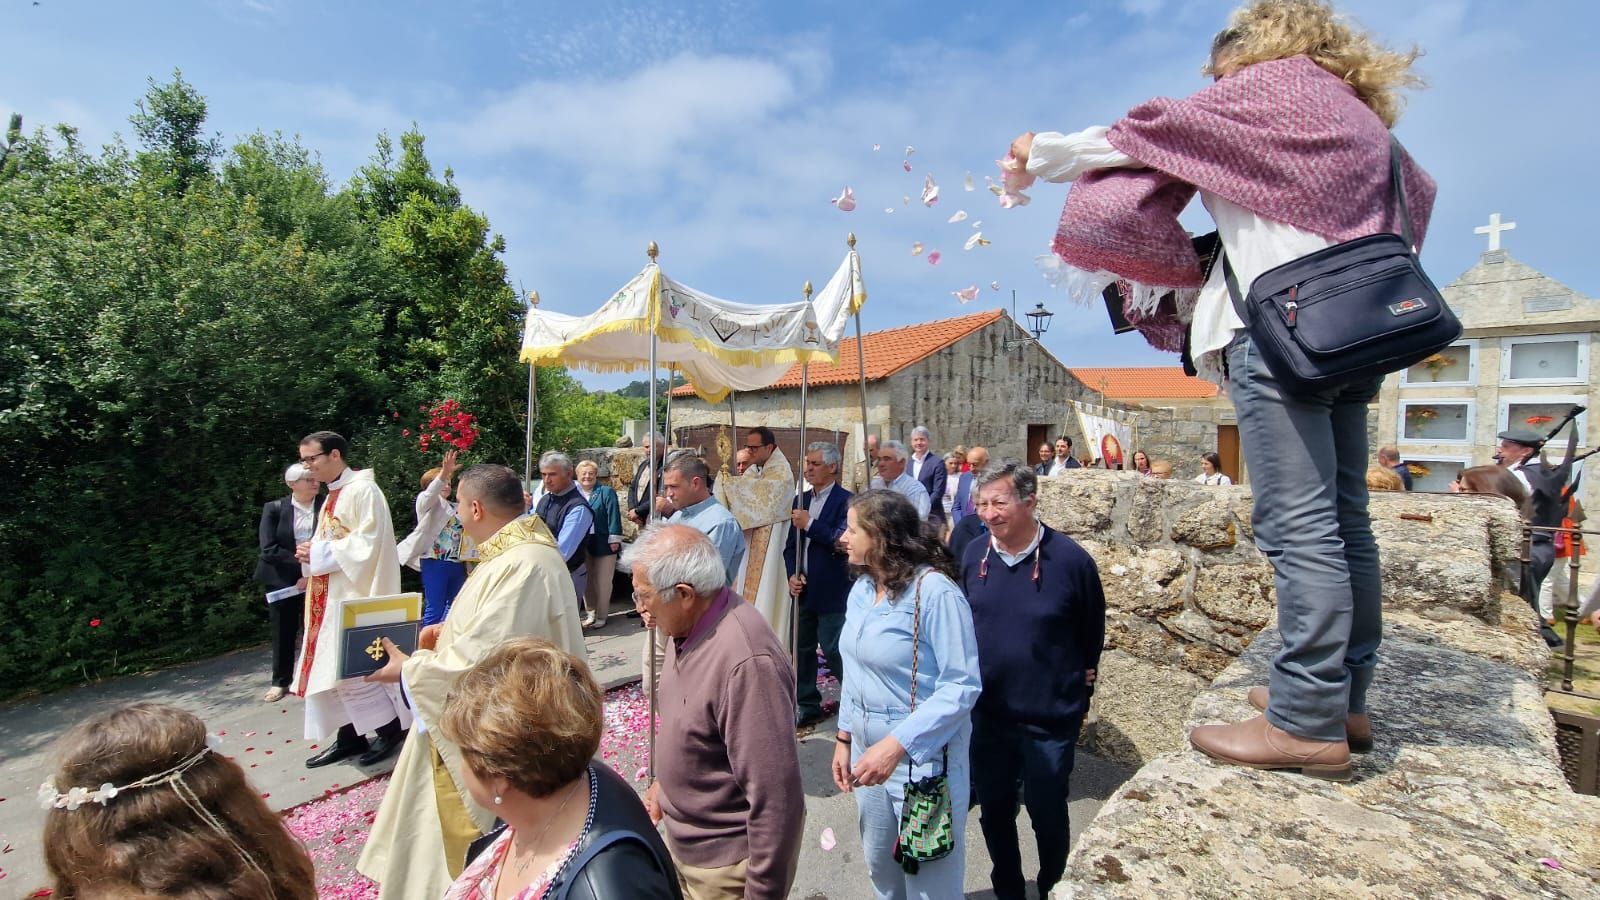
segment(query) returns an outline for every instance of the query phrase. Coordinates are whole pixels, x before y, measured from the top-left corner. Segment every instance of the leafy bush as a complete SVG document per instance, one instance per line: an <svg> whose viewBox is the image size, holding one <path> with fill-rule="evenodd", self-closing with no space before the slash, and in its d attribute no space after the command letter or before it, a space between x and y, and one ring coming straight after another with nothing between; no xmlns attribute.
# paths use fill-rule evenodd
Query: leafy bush
<svg viewBox="0 0 1600 900"><path fill-rule="evenodd" d="M501 239L462 201L449 172L435 178L418 132L402 135L398 157L388 137L346 188L336 190L309 150L280 136L252 134L225 153L202 133L206 102L177 75L167 85L153 83L133 120L138 149L117 142L91 154L66 126L25 137L14 127L0 164L0 461L6 500L0 508L0 616L14 635L0 661L0 697L196 658L264 640L265 606L252 577L261 504L286 492L280 477L303 434L327 427L351 438L353 463L374 468L404 534L425 460L400 432L420 404L451 397L476 414L481 434L469 461L522 462L527 369L516 362L524 306L506 282ZM541 373L541 400L550 419L535 446L558 446L602 434L606 444L637 401L598 402L557 369Z"/></svg>

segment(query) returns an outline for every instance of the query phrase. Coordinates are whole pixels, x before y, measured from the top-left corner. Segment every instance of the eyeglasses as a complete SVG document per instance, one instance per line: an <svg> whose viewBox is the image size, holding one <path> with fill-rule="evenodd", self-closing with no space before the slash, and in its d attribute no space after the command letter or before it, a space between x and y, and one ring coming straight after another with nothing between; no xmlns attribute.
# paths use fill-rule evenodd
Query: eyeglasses
<svg viewBox="0 0 1600 900"><path fill-rule="evenodd" d="M322 451L311 456L298 458L301 464L309 465L318 458L322 456L328 455L329 451Z"/></svg>
<svg viewBox="0 0 1600 900"><path fill-rule="evenodd" d="M657 589L650 589L645 591L634 590L631 594L632 599L637 606L642 597L653 595L661 597L670 603L671 597ZM682 582L670 585L670 589L674 589L679 586L690 586Z"/></svg>

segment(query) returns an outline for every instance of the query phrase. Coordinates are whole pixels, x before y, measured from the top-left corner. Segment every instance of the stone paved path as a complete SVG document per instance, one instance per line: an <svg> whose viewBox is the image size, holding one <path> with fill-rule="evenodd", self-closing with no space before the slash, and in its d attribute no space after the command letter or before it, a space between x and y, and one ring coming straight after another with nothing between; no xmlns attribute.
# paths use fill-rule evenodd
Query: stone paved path
<svg viewBox="0 0 1600 900"><path fill-rule="evenodd" d="M303 763L318 742L303 740L301 709L293 698L277 704L262 703L269 653L261 647L175 668L123 678L0 707L0 897L22 897L47 882L39 841L44 814L35 801L36 786L49 774L51 742L75 722L109 708L145 699L188 708L203 718L274 808L287 809L388 772L391 762L366 769L345 763L308 771ZM833 745L831 723L801 740L800 756L808 800L805 843L793 898L847 900L870 897L857 837L853 799L835 790L827 773ZM589 661L602 685L611 689L637 678L642 635L638 621L617 615L605 629L588 634ZM1122 767L1080 753L1071 806L1074 835L1090 821L1104 799L1132 773ZM988 866L975 813L969 821L967 889L969 897L987 897ZM820 839L825 828L833 828L837 844L832 851L823 851ZM1029 839L1023 842L1026 871L1037 865ZM628 778L636 767L621 759L612 762ZM1024 813L1018 828L1029 835Z"/></svg>

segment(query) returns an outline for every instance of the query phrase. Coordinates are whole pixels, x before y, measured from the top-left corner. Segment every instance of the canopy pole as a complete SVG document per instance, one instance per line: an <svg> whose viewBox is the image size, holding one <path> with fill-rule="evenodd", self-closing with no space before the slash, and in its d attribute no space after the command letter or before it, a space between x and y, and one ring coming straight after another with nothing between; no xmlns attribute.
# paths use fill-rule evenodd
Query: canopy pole
<svg viewBox="0 0 1600 900"><path fill-rule="evenodd" d="M742 444L737 433L736 414L736 404L735 400L736 390L730 388L727 399L729 410L729 435L734 459L726 459L722 461L722 469L724 473L731 472L738 475L737 462L737 451Z"/></svg>
<svg viewBox="0 0 1600 900"><path fill-rule="evenodd" d="M533 432L538 413L536 393L536 364L530 361L529 365L527 403L527 422L525 432L525 452L524 485L530 492L532 488L533 456ZM537 308L540 299L538 291L528 293L530 309Z"/></svg>
<svg viewBox="0 0 1600 900"><path fill-rule="evenodd" d="M805 481L803 476L808 448L807 420L808 410L809 357L802 362L802 375L800 395L800 429L799 454L800 474L797 478L794 506L799 509L804 498ZM798 675L799 667L799 594L791 596L789 646L792 662ZM796 572L803 580L808 574L807 560L809 541L809 529L802 529L796 536L795 562ZM802 286L805 299L809 303L813 293L813 286L809 280Z"/></svg>
<svg viewBox="0 0 1600 900"><path fill-rule="evenodd" d="M865 373L864 347L859 307L854 314L854 321L857 340L858 372L859 377L861 421L863 426L863 440L859 450L863 455L866 467L866 483L860 486L864 491L870 484L872 475L873 461L867 451L866 444L868 423L867 408L867 381ZM852 231L846 239L851 252L855 251L856 237Z"/></svg>
<svg viewBox="0 0 1600 900"><path fill-rule="evenodd" d="M675 364L668 364L669 373L665 406L665 420L663 426L666 444L670 446L675 442L672 430L672 414L673 400L672 393L675 385L676 373Z"/></svg>
<svg viewBox="0 0 1600 900"><path fill-rule="evenodd" d="M659 304L653 288L646 320L650 328L649 371L649 406L648 415L650 448L647 452L646 469L650 474L648 522L653 522L658 516L656 504L657 490L661 474L655 463L657 432L657 358L658 328L657 315ZM647 630L645 654L645 671L647 686L648 740L648 778L652 784L655 776L658 696L658 674L656 666L657 627L652 624ZM656 242L650 241L646 253L654 265L659 251ZM660 452L665 453L665 440Z"/></svg>

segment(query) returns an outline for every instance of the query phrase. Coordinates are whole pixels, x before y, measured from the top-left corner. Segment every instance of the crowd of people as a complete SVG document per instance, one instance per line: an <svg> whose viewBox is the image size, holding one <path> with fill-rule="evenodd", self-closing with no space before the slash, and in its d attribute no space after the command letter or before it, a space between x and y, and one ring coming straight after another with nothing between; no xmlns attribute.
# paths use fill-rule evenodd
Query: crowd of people
<svg viewBox="0 0 1600 900"><path fill-rule="evenodd" d="M306 737L328 742L307 766L401 754L359 865L387 898L784 898L795 881L806 809L796 731L827 719L817 678L819 657L841 682L829 777L856 801L860 845L874 895L884 898L963 896L968 810L977 808L996 897L1025 897L1018 810L1026 806L1038 849L1037 891L1044 897L1063 875L1068 847L1068 793L1079 733L1096 685L1107 614L1098 570L1085 549L1038 519L1038 484L1096 464L1074 454L1070 435L1039 446L1036 463L991 459L983 446L936 453L928 428L913 428L906 443L869 436L864 459L847 464L830 442L806 446L798 496L772 431L753 427L717 487L704 459L650 434L624 499L559 451L542 455L537 497L507 467L481 464L460 471L453 453L421 479L416 531L399 543L372 472L351 467L349 442L331 431L308 434L285 478L292 494L262 511L260 579L274 592L272 702L291 692L305 701ZM1380 570L1367 507L1369 484L1406 488L1410 473L1389 447L1369 466L1365 422L1377 378L1305 395L1281 383L1254 344L1227 287L1337 242L1402 227L1390 184L1390 152L1404 170L1414 233L1426 233L1434 183L1389 137L1414 55L1382 48L1315 0L1254 0L1214 37L1206 70L1215 83L1183 100L1152 100L1112 127L1018 136L1007 164L1030 177L1074 183L1054 246L1057 276L1097 292L1112 284L1139 309L1138 330L1228 387L1254 492L1253 536L1274 569L1282 649L1248 697L1260 716L1193 729L1190 744L1220 763L1344 780L1377 739L1367 704L1381 641ZM66 736L54 779L42 787L49 863L60 896L313 897L311 863L230 761L210 750L201 721L172 707L143 704L99 715ZM617 566L631 578L633 604L653 636L644 664L660 690L653 776L642 797L596 756L604 699L588 668L582 628L606 623ZM326 613L344 599L397 593L402 563L422 571L426 625L412 654L385 640L386 665L366 678L340 679ZM1459 489L1526 501L1529 434L1502 433L1500 466L1465 469ZM1216 222L1228 265L1201 266L1177 212L1197 193ZM778 556L796 617L793 647L756 603L768 553ZM751 512L770 487L787 510L787 539L763 546L773 522ZM1137 450L1130 461L1141 477L1172 478L1173 465ZM1230 484L1217 453L1199 459L1201 485ZM1554 542L1535 548L1536 565L1548 572ZM640 528L625 546L623 519Z"/></svg>

